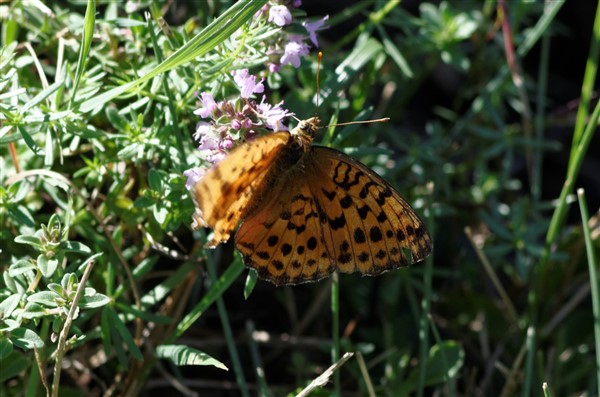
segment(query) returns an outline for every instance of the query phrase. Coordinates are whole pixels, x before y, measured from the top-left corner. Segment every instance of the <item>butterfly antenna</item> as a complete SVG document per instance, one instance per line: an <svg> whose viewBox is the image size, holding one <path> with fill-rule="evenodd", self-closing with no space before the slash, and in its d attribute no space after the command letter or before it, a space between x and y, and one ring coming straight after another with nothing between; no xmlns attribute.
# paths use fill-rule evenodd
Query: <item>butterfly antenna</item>
<svg viewBox="0 0 600 397"><path fill-rule="evenodd" d="M320 84L319 82L320 76L320 69L322 57L323 54L320 50L318 53L318 60L316 76L316 96L317 96L316 101L315 118L318 114L319 106Z"/></svg>
<svg viewBox="0 0 600 397"><path fill-rule="evenodd" d="M350 122L338 123L324 127L325 128L332 126L341 126L357 124L364 124L382 122L386 122L390 121L390 117L386 117L386 118L375 119L371 120L366 120L354 121Z"/></svg>
<svg viewBox="0 0 600 397"><path fill-rule="evenodd" d="M320 78L320 68L323 54L319 50L317 59L318 61L317 65L316 80L316 95L317 93L316 104L315 117L318 116L319 102L320 86L319 82ZM381 122L386 122L391 119L387 118L382 118L374 120L366 120L349 122L343 123L339 123L322 127L319 128L327 128L333 126L342 126L356 124L363 124Z"/></svg>

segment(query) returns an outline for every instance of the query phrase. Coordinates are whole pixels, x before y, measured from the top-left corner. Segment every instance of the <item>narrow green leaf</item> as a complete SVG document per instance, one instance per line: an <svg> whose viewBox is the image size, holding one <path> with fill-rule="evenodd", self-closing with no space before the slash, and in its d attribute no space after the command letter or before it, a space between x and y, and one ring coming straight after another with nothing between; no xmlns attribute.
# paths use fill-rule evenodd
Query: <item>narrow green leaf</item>
<svg viewBox="0 0 600 397"><path fill-rule="evenodd" d="M88 0L84 21L84 27L82 36L83 40L81 44L76 68L71 100L71 105L74 103L81 78L84 72L93 37L94 32L96 8L96 4L95 0Z"/></svg>
<svg viewBox="0 0 600 397"><path fill-rule="evenodd" d="M17 224L33 227L35 226L35 221L28 208L21 205L15 207L9 208L9 213L15 220Z"/></svg>
<svg viewBox="0 0 600 397"><path fill-rule="evenodd" d="M35 155L41 155L43 152L41 148L36 144L32 137L27 130L26 127L20 125L17 129L23 138L23 139L26 144Z"/></svg>
<svg viewBox="0 0 600 397"><path fill-rule="evenodd" d="M46 130L45 147L44 152L45 150L45 154L44 163L45 167L49 168L53 165L54 161L54 142L52 136L51 129L47 127Z"/></svg>
<svg viewBox="0 0 600 397"><path fill-rule="evenodd" d="M178 366L189 365L210 365L225 370L229 370L224 364L205 353L193 348L182 345L161 345L156 348L157 357L169 360Z"/></svg>
<svg viewBox="0 0 600 397"><path fill-rule="evenodd" d="M259 9L266 4L266 0L254 0L252 1L240 1L236 3L174 53L155 68L148 73L137 80L119 86L91 99L87 100L81 104L80 111L84 113L88 112L97 108L116 97L145 82L162 73L164 73L180 65L191 61L197 57L203 56L225 40L249 20L250 20Z"/></svg>
<svg viewBox="0 0 600 397"><path fill-rule="evenodd" d="M119 317L114 310L110 310L110 323L117 331L127 346L132 356L138 360L142 360L143 356L137 345L135 344L134 340L129 331L123 322Z"/></svg>
<svg viewBox="0 0 600 397"><path fill-rule="evenodd" d="M245 267L241 261L234 261L221 276L211 287L207 294L203 298L180 322L175 333L166 342L170 342L187 330L204 312L207 308L211 306L218 297L221 296L243 271Z"/></svg>
<svg viewBox="0 0 600 397"><path fill-rule="evenodd" d="M21 107L19 111L22 115L26 114L28 110L38 105L47 98L56 92L60 88L63 86L64 81L57 81L44 90L39 93L33 98L27 102Z"/></svg>
<svg viewBox="0 0 600 397"><path fill-rule="evenodd" d="M250 268L247 276L244 288L244 298L247 300L250 296L255 286L258 279L258 275L256 271L252 268Z"/></svg>

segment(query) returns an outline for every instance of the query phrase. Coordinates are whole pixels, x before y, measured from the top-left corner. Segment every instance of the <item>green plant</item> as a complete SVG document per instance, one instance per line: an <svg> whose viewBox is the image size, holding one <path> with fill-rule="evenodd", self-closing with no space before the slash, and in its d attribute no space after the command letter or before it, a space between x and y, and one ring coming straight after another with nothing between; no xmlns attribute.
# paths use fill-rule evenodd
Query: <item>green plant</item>
<svg viewBox="0 0 600 397"><path fill-rule="evenodd" d="M566 84L553 69L554 36L574 27L557 20L566 2L461 2L422 3L416 9L398 1L365 0L333 11L327 20L309 17L309 30L300 23L308 13L288 2L103 3L81 4L18 2L1 5L0 92L0 256L3 275L0 289L0 391L2 395L125 394L170 392L216 394L234 386L241 395L297 394L312 383L314 395L430 395L573 395L598 393L598 347L597 290L598 214L565 224L566 206L585 166L600 111L592 95L598 59L599 17L595 22L583 84L570 75L582 98L574 127L549 108L568 101L552 89ZM204 248L208 230L191 230L194 207L186 188L193 168L210 166L211 155L224 154L225 146L197 151L202 109L210 108L207 93L217 102L229 100L240 113L249 100L260 104L263 93L255 90L243 98L234 73L245 69L263 85L271 111L277 103L303 120L317 113L329 125L316 140L362 160L400 190L425 219L435 240L434 255L426 264L372 278L344 275L312 285L277 289L245 273L241 259L228 244L213 250ZM551 175L542 159L559 155L562 144L548 132L563 123L575 131L568 165ZM391 116L389 123L335 127L335 123ZM325 52L317 86L313 35ZM551 184L558 179L564 187L556 210ZM303 35L292 54L285 51L291 35ZM245 136L228 131L231 141ZM235 117L219 121L231 127ZM589 203L598 201L591 188Z"/></svg>

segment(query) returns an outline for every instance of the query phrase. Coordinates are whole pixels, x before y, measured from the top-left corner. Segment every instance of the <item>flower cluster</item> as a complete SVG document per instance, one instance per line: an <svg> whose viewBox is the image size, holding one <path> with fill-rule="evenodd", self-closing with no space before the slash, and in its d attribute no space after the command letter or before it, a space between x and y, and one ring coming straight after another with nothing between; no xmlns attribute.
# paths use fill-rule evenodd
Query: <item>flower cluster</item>
<svg viewBox="0 0 600 397"><path fill-rule="evenodd" d="M223 100L217 103L211 93L205 92L200 94L201 107L193 112L203 118L210 118L211 122L198 122L194 137L199 143L199 148L202 158L210 164L217 164L239 142L250 140L257 136L261 131L275 131L288 130L283 123L283 119L293 114L282 107L283 101L275 105L268 104L264 95L259 103L250 97L254 94L259 94L264 92L263 80L257 81L256 76L250 75L247 69L233 71L233 79L240 92L239 97L234 101ZM204 174L207 168L192 168L183 173L188 179L186 185L189 190Z"/></svg>
<svg viewBox="0 0 600 397"><path fill-rule="evenodd" d="M201 117L211 121L198 123L194 137L199 143L200 156L209 164L215 164L222 160L233 147L240 142L252 139L262 131L276 131L287 130L282 119L293 114L282 107L283 102L273 105L267 102L265 96L258 102L253 98L253 94L262 94L264 90L264 78L259 81L257 77L249 74L247 68L233 72L233 79L240 92L239 97L233 101L224 100L217 102L210 92L202 92L199 97L202 106L194 112ZM279 31L256 44L265 49L268 59L267 63L270 72L277 72L281 66L290 64L297 69L301 63L301 58L308 55L311 43L318 47L317 32L325 29L328 16L313 22L305 21L298 25L293 34L286 32L283 28L294 24L292 9L301 6L301 0L270 0L255 16L253 23L257 26L274 25ZM207 168L191 168L183 173L188 178L186 185L189 189L202 178ZM307 34L297 34L304 29Z"/></svg>
<svg viewBox="0 0 600 397"><path fill-rule="evenodd" d="M305 21L301 24L308 34L294 34L282 32L282 34L271 37L269 42L266 43L269 60L268 64L270 72L277 72L281 66L290 64L297 69L300 65L301 61L301 57L308 55L310 47L307 40L313 43L314 46L318 47L317 32L327 28L325 22L330 17L326 16L316 21L312 22ZM292 24L293 20L291 9L301 5L301 0L295 0L289 1L283 0L268 2L256 15L257 18L267 18L267 21L277 26L282 27Z"/></svg>

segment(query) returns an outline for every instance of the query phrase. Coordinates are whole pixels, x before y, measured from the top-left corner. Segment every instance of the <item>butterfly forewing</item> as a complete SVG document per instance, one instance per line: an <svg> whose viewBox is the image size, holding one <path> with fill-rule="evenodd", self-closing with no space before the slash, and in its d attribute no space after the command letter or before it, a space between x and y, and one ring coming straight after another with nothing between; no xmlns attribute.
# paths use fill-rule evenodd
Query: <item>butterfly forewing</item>
<svg viewBox="0 0 600 397"><path fill-rule="evenodd" d="M192 196L198 210L195 218L198 225L213 228L215 237L208 243L208 247L215 247L218 243L227 241L229 237L253 201L257 199L257 195L265 194L266 189L262 186L269 171L279 154L290 138L290 134L286 132L278 132L255 139L240 146L231 152L227 157L206 173L194 187Z"/></svg>

